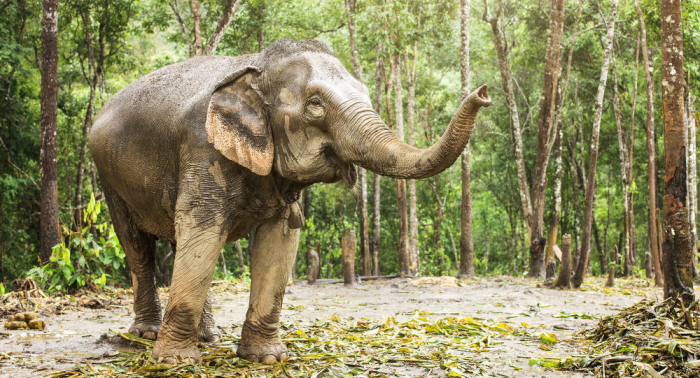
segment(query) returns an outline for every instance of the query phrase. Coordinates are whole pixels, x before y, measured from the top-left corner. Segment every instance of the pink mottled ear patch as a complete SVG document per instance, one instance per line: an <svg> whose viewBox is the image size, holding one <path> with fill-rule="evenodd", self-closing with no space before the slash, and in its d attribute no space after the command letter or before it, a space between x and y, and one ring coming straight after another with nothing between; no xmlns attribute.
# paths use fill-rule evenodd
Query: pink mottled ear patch
<svg viewBox="0 0 700 378"><path fill-rule="evenodd" d="M208 141L227 158L259 175L267 175L271 172L274 150L270 131L263 110L263 101L251 87L251 74L247 73L230 82L220 86L215 90L209 103L205 128L208 135Z"/></svg>

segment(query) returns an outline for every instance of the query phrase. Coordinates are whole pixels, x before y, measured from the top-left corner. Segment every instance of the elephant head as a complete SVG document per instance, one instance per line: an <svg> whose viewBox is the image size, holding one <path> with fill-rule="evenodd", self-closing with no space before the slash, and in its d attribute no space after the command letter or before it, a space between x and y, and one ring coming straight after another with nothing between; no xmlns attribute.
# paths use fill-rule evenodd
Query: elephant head
<svg viewBox="0 0 700 378"><path fill-rule="evenodd" d="M273 166L281 176L292 181L306 184L344 180L350 186L354 185L356 177L354 163L379 174L396 178L413 179L425 178L441 172L454 163L469 140L478 109L491 104L485 84L462 101L443 136L431 147L421 150L402 142L372 109L367 88L353 77L322 42L285 40L274 44L258 56L253 65L230 75L216 87L210 101L207 114L206 128L209 140L226 157L260 175L269 175Z"/></svg>

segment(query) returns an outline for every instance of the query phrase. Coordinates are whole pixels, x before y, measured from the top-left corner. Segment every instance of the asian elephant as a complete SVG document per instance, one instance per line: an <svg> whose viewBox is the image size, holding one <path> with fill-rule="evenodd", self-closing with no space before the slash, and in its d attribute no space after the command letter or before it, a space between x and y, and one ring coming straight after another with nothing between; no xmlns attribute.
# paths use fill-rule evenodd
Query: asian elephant
<svg viewBox="0 0 700 378"><path fill-rule="evenodd" d="M156 70L124 88L107 103L96 118L89 137L89 145L118 237L124 247L133 282L135 320L129 332L155 340L153 358L170 364L185 359L200 361L197 339L212 341L217 338L207 293L219 253L225 243L235 241L257 228L251 259L250 301L237 354L242 358L267 364L288 359L287 349L278 338L279 317L287 280L295 259L303 216L298 203L300 191L313 183L345 181L351 187L356 182L355 164L393 178L418 179L435 175L453 164L468 142L478 110L491 102L484 85L463 100L443 136L436 144L422 151L402 142L372 109L367 88L355 79L323 43L316 41L282 40L258 54L235 57L200 56ZM154 252L156 238L170 241L177 247L170 296L163 319L154 278Z"/></svg>

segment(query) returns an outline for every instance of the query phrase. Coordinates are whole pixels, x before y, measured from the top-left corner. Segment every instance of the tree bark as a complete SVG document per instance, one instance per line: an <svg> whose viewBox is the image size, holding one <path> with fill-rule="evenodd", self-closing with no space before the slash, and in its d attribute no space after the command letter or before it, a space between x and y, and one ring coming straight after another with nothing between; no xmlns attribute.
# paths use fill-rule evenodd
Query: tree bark
<svg viewBox="0 0 700 378"><path fill-rule="evenodd" d="M582 241L580 257L578 262L572 284L576 288L580 288L587 270L590 255L591 237L591 231L593 216L593 203L596 187L596 178L595 176L597 164L599 135L604 95L608 72L616 19L618 2L617 0L612 0L610 15L607 24L607 32L603 59L599 84L596 99L591 140L590 160L585 194L584 215Z"/></svg>
<svg viewBox="0 0 700 378"><path fill-rule="evenodd" d="M555 158L555 182L554 193L555 201L554 210L551 216L551 224L548 237L546 260L547 262L554 261L554 245L556 245L561 211L562 201L561 191L562 187L562 149L563 127L561 123L557 124L556 136L557 140L555 144L556 155ZM546 279L553 279L554 277L555 270L552 270L550 276L550 271L547 271Z"/></svg>
<svg viewBox="0 0 700 378"><path fill-rule="evenodd" d="M363 275L367 276L371 274L371 269L372 263L370 254L369 241L368 203L367 200L367 173L364 168L358 167L358 175L360 190L360 243L363 266ZM349 35L350 49L351 50L353 74L357 80L364 84L364 77L356 42L355 13L355 0L345 0L345 9Z"/></svg>
<svg viewBox="0 0 700 378"><path fill-rule="evenodd" d="M632 101L630 128L628 142L628 175L627 173L629 190L627 192L629 228L628 231L630 266L635 266L637 265L635 221L634 210L634 192L633 188L634 178L634 172L633 168L634 160L634 141L635 115L637 94L639 59L640 40L638 38L637 42L635 58L634 85Z"/></svg>
<svg viewBox="0 0 700 378"><path fill-rule="evenodd" d="M616 60L613 53L612 65L613 87L613 104L614 112L618 134L618 141L620 160L620 167L622 183L623 211L623 221L622 244L620 250L624 258L623 275L628 277L631 273L632 264L631 259L632 254L631 249L630 228L633 227L633 219L630 218L630 213L629 192L631 188L630 181L628 175L630 171L630 165L627 136L622 125L622 116L618 89L617 68Z"/></svg>
<svg viewBox="0 0 700 378"><path fill-rule="evenodd" d="M344 230L341 240L341 247L342 263L344 283L345 286L355 286L356 284L354 265L356 246L356 236L354 230Z"/></svg>
<svg viewBox="0 0 700 378"><path fill-rule="evenodd" d="M545 276L544 267L544 250L545 246L544 231L544 212L547 181L547 168L552 146L557 135L552 136L553 121L558 83L560 74L561 58L561 44L563 37L563 31L565 4L565 0L552 0L550 14L550 33L548 37L545 60L543 86L539 109L536 159L532 203L533 221L531 225L530 266L529 277L541 277Z"/></svg>
<svg viewBox="0 0 700 378"><path fill-rule="evenodd" d="M461 225L460 248L460 257L458 278L475 276L473 261L474 248L472 238L472 208L470 186L470 144L467 143L461 157ZM461 99L469 94L470 84L469 38L470 22L471 0L461 0L460 5L460 29L461 33L460 56L461 90Z"/></svg>
<svg viewBox="0 0 700 378"><path fill-rule="evenodd" d="M237 11L240 4L240 0L228 0L224 8L221 19L219 21L215 30L208 40L207 44L202 53L204 55L213 55L216 49Z"/></svg>
<svg viewBox="0 0 700 378"><path fill-rule="evenodd" d="M309 285L314 285L319 276L320 265L319 262L319 257L317 253L313 248L309 248L309 254L310 264L308 269L307 280Z"/></svg>
<svg viewBox="0 0 700 378"><path fill-rule="evenodd" d="M60 242L59 229L59 218L57 172L57 76L58 50L57 44L58 30L58 0L43 0L42 39L41 90L40 100L41 110L41 146L40 155L41 173L40 258L42 263L48 262L54 246Z"/></svg>
<svg viewBox="0 0 700 378"><path fill-rule="evenodd" d="M379 258L381 227L380 221L381 205L381 176L375 173L373 176L373 217L372 244L373 266L373 276L380 276L379 267ZM379 54L380 48L378 48L375 63L375 97L374 104L375 112L381 116L382 98L382 89L385 72L382 59Z"/></svg>
<svg viewBox="0 0 700 378"><path fill-rule="evenodd" d="M615 250L611 250L610 253L610 262L609 266L608 271L607 281L605 286L608 287L614 287L615 269L615 261L616 255ZM617 250L617 245L616 248Z"/></svg>
<svg viewBox="0 0 700 378"><path fill-rule="evenodd" d="M662 0L660 4L662 67L661 71L664 125L664 152L665 157L664 178L664 210L665 224L663 245L665 280L664 294L666 298L682 295L687 304L694 298L692 280L693 276L692 261L695 248L691 245L692 237L689 227L687 201L687 168L685 153L687 147L685 142L686 128L684 117L684 81L683 58L683 37L680 1Z"/></svg>
<svg viewBox="0 0 700 378"><path fill-rule="evenodd" d="M512 73L509 65L508 58L509 48L502 30L499 24L499 18L502 11L502 3L499 2L497 12L495 16L491 15L488 5L488 0L484 0L485 8L482 19L491 25L493 39L497 54L499 67L506 104L509 113L511 132L514 143L514 152L516 160L516 169L523 216L527 229L526 234L528 238L531 234L532 208L527 176L525 168L521 126L520 125L518 111L513 85Z"/></svg>
<svg viewBox="0 0 700 378"><path fill-rule="evenodd" d="M570 282L571 276L571 234L564 234L562 237L562 260L561 262L559 276L555 284L555 287L570 288L571 284Z"/></svg>
<svg viewBox="0 0 700 378"><path fill-rule="evenodd" d="M697 175L696 152L696 131L695 104L695 100L690 90L689 85L685 87L686 98L685 103L686 139L686 158L688 169L687 183L688 191L688 219L691 236L691 245L697 250L697 223L696 219L697 213ZM694 277L698 277L698 260L697 253L693 253L693 265ZM691 81L688 73L688 83Z"/></svg>
<svg viewBox="0 0 700 378"><path fill-rule="evenodd" d="M398 212L399 218L399 265L400 273L410 276L410 258L408 248L408 229L407 214L406 191L406 180L402 179L396 179ZM392 62L394 74L395 104L396 124L396 132L398 137L401 141L405 141L403 118L403 101L402 92L400 54L394 54Z"/></svg>
<svg viewBox="0 0 700 378"><path fill-rule="evenodd" d="M409 216L408 220L409 226L409 246L410 268L410 274L416 276L420 274L420 260L418 248L418 230L417 205L416 180L412 179L408 181L409 207ZM414 43L413 52L413 64L411 64L409 57L409 48L406 49L405 62L408 94L407 99L407 113L406 117L408 132L408 144L412 146L416 146L415 139L415 95L417 52L417 43Z"/></svg>
<svg viewBox="0 0 700 378"><path fill-rule="evenodd" d="M190 0L190 6L193 20L194 24L193 30L194 36L194 46L196 56L202 55L202 47L201 24L201 19L199 9L199 0Z"/></svg>
<svg viewBox="0 0 700 378"><path fill-rule="evenodd" d="M641 47L646 84L647 112L646 133L648 164L649 210L649 229L652 259L655 273L655 282L656 286L660 286L664 285L664 281L663 272L661 266L661 251L659 247L660 241L656 231L657 227L657 201L656 160L656 144L654 120L653 75L653 62L650 57L648 52L645 22L643 14L639 5L639 1L635 0L634 3L640 27Z"/></svg>

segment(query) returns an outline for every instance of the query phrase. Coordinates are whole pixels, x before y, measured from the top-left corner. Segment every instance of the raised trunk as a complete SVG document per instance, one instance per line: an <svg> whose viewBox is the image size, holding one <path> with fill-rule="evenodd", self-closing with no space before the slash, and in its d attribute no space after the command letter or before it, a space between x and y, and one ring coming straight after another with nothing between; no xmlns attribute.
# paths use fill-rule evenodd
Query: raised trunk
<svg viewBox="0 0 700 378"><path fill-rule="evenodd" d="M58 17L58 0L43 0L42 39L41 90L40 98L41 112L41 148L40 153L41 175L40 254L40 259L42 263L48 262L54 246L60 242L57 173L57 72L58 52L57 43L58 29L57 25Z"/></svg>
<svg viewBox="0 0 700 378"><path fill-rule="evenodd" d="M656 286L661 286L664 284L663 273L661 266L661 251L659 247L660 241L657 232L657 201L656 160L656 144L654 120L653 81L653 62L650 58L647 47L645 21L638 0L635 0L634 3L640 26L641 47L646 84L647 112L646 133L648 164L647 163L648 170L649 206L648 210L649 216L649 228L651 251L652 258L655 274L655 282Z"/></svg>
<svg viewBox="0 0 700 378"><path fill-rule="evenodd" d="M470 146L468 142L462 153L461 170L461 193L462 197L461 206L461 225L460 248L460 255L458 277L475 276L473 261L474 248L472 238L472 210L470 186ZM460 55L461 91L461 96L464 97L468 95L470 86L470 77L469 72L470 68L469 57L469 28L471 4L471 0L461 0L460 5L460 19L461 41Z"/></svg>
<svg viewBox="0 0 700 378"><path fill-rule="evenodd" d="M664 297L669 298L683 295L686 305L693 301L693 272L692 265L695 248L692 244L692 237L688 220L688 208L687 167L685 153L687 147L685 142L686 128L684 117L684 80L683 57L683 37L681 11L681 1L662 0L660 4L662 67L662 95L663 99L665 164L664 171L664 199L663 203L665 222L663 249L665 278Z"/></svg>
<svg viewBox="0 0 700 378"><path fill-rule="evenodd" d="M419 179L432 176L445 170L460 156L471 135L477 113L481 107L489 106L491 102L484 85L465 98L458 108L442 137L432 146L422 150L408 145L399 139L371 108L363 108L361 104L348 105L342 112L347 120L346 125L352 125L352 130L344 128L342 134L335 128L333 137L338 141L338 153L343 160L352 162L385 176L406 179Z"/></svg>
<svg viewBox="0 0 700 378"><path fill-rule="evenodd" d="M595 195L596 185L596 178L595 176L597 164L599 135L605 89L606 85L614 33L618 2L617 0L612 0L610 17L607 23L607 32L600 78L596 99L591 140L590 160L585 195L582 242L581 247L581 253L572 283L575 288L580 288L587 270L590 254L591 230L593 218L593 200Z"/></svg>

